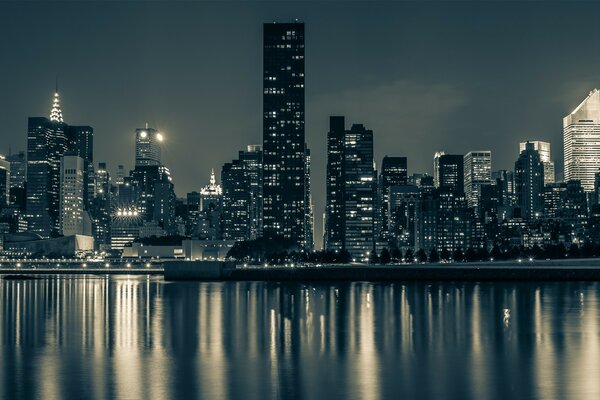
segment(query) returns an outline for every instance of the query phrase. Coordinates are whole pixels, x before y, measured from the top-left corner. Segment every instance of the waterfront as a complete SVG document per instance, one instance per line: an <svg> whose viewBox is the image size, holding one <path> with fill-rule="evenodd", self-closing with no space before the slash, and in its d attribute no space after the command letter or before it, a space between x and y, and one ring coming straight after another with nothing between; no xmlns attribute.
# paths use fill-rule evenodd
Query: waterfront
<svg viewBox="0 0 600 400"><path fill-rule="evenodd" d="M115 398L351 399L426 398L485 399L599 398L600 390L600 284L591 282L541 283L319 283L312 284L263 282L166 282L155 276L50 276L31 280L0 280L0 398Z"/></svg>

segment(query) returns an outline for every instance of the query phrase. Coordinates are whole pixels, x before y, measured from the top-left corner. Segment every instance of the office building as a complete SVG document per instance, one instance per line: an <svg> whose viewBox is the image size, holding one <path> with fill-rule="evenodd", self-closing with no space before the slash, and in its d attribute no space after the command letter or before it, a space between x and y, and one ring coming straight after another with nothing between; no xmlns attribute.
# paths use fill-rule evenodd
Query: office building
<svg viewBox="0 0 600 400"><path fill-rule="evenodd" d="M345 122L343 116L330 116L330 126L327 138L327 156L326 179L326 200L324 244L324 249L335 250L342 250L344 246L345 228L345 186L346 180L344 172L345 140Z"/></svg>
<svg viewBox="0 0 600 400"><path fill-rule="evenodd" d="M526 219L534 219L540 217L543 210L544 170L538 151L534 149L534 145L528 142L515 164L515 189L517 205L520 209L522 217Z"/></svg>
<svg viewBox="0 0 600 400"><path fill-rule="evenodd" d="M86 233L85 228L84 191L85 193L84 180L84 160L77 155L64 155L61 160L60 199L60 218L61 234L65 236L76 235L91 235L91 231ZM89 228L90 223L87 220Z"/></svg>
<svg viewBox="0 0 600 400"><path fill-rule="evenodd" d="M10 201L10 196L11 180L10 182L11 174L11 163L2 156L0 156L0 209L9 205Z"/></svg>
<svg viewBox="0 0 600 400"><path fill-rule="evenodd" d="M551 157L551 146L549 142L540 141L534 140L536 141L528 141L534 145L534 149L538 151L541 160L544 168L544 185L556 182L555 169L554 163ZM519 146L519 152L525 150L526 142L521 142Z"/></svg>
<svg viewBox="0 0 600 400"><path fill-rule="evenodd" d="M464 193L464 159L463 155L456 155L444 154L439 157L438 162L438 187L441 188L450 190L459 193Z"/></svg>
<svg viewBox="0 0 600 400"><path fill-rule="evenodd" d="M28 230L45 238L59 234L60 228L59 214L60 206L60 162L67 149L67 140L65 134L66 125L63 120L58 93L55 93L51 110L50 119L43 117L32 117L28 119L27 164L27 187L26 212L28 223Z"/></svg>
<svg viewBox="0 0 600 400"><path fill-rule="evenodd" d="M580 180L584 190L589 192L593 191L594 185L594 175L600 167L600 91L594 88L579 106L563 119L564 159L564 181L575 180Z"/></svg>
<svg viewBox="0 0 600 400"><path fill-rule="evenodd" d="M492 160L491 151L471 151L466 154L463 159L464 165L464 189L468 204L469 207L476 208L478 207L482 185L489 185L491 182L491 170Z"/></svg>
<svg viewBox="0 0 600 400"><path fill-rule="evenodd" d="M311 205L307 204L306 170L305 117L305 40L303 23L269 23L264 25L263 61L263 235L268 238L281 237L290 239L302 246L306 246L307 214Z"/></svg>
<svg viewBox="0 0 600 400"><path fill-rule="evenodd" d="M384 156L381 166L381 172L379 177L380 185L380 193L381 209L380 213L381 223L381 234L386 239L389 235L389 230L390 208L389 204L390 200L390 188L394 186L404 186L408 184L407 163L407 157L396 157Z"/></svg>
<svg viewBox="0 0 600 400"><path fill-rule="evenodd" d="M136 129L135 144L135 166L157 166L161 165L161 148L164 138L162 134L154 128L150 128L146 122L145 128L140 128Z"/></svg>
<svg viewBox="0 0 600 400"><path fill-rule="evenodd" d="M434 155L433 174L434 188L438 188L440 183L439 178L439 161L440 157L444 155L446 153L443 151L437 151Z"/></svg>

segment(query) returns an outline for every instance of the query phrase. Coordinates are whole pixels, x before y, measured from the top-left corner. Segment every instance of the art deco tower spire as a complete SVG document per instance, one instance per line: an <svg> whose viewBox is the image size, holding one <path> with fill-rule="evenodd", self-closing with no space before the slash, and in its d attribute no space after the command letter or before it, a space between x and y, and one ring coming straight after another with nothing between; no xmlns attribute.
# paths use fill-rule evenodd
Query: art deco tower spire
<svg viewBox="0 0 600 400"><path fill-rule="evenodd" d="M56 90L53 98L53 102L51 111L50 116L50 120L54 122L58 122L62 123L63 121L62 111L61 111L59 95L58 90Z"/></svg>

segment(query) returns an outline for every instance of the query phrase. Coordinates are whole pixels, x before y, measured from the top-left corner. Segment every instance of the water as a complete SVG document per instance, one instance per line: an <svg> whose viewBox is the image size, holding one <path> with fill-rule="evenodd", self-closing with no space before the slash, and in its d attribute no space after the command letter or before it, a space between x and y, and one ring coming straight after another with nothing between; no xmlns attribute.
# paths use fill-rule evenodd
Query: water
<svg viewBox="0 0 600 400"><path fill-rule="evenodd" d="M0 398L76 399L138 398L276 399L600 399L600 285L595 283L485 284L457 283L394 283L285 284L254 282L226 283L170 283L156 277L121 277L64 276L35 280L12 281L0 280Z"/></svg>

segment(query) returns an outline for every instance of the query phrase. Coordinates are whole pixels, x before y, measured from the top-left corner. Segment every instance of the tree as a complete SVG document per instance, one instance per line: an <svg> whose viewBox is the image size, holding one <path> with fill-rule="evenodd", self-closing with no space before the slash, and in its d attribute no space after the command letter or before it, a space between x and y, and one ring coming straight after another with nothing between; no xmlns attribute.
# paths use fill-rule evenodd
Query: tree
<svg viewBox="0 0 600 400"><path fill-rule="evenodd" d="M457 248L453 253L452 257L455 262L463 262L464 260L464 255L461 248Z"/></svg>
<svg viewBox="0 0 600 400"><path fill-rule="evenodd" d="M502 252L497 244L496 243L493 247L490 256L495 260L502 260L504 256Z"/></svg>
<svg viewBox="0 0 600 400"><path fill-rule="evenodd" d="M439 262L440 258L436 249L434 248L432 248L432 249L429 256L429 262L432 263Z"/></svg>
<svg viewBox="0 0 600 400"><path fill-rule="evenodd" d="M409 248L408 250L407 248L404 258L407 263L411 263L413 262L415 257L414 254L413 250Z"/></svg>
<svg viewBox="0 0 600 400"><path fill-rule="evenodd" d="M419 262L423 263L427 261L427 256L424 250L421 247L417 253L417 255L416 256ZM407 250L407 254L409 252L410 250Z"/></svg>
<svg viewBox="0 0 600 400"><path fill-rule="evenodd" d="M392 250L391 255L391 257L392 261L397 262L401 261L402 257L402 253L400 249L397 247L396 247Z"/></svg>
<svg viewBox="0 0 600 400"><path fill-rule="evenodd" d="M440 257L443 261L449 261L451 256L449 251L445 248L443 248L441 252Z"/></svg>
<svg viewBox="0 0 600 400"><path fill-rule="evenodd" d="M486 248L484 247L477 250L477 259L480 261L488 261L490 258L490 256Z"/></svg>
<svg viewBox="0 0 600 400"><path fill-rule="evenodd" d="M379 258L375 250L374 250L369 253L369 263L374 264L378 263L379 262Z"/></svg>
<svg viewBox="0 0 600 400"><path fill-rule="evenodd" d="M381 253L379 259L380 257L380 263L383 264L389 264L391 260L391 256L389 250L386 248L384 248Z"/></svg>
<svg viewBox="0 0 600 400"><path fill-rule="evenodd" d="M470 247L466 250L465 257L466 261L469 262L473 262L477 260L477 254L475 250L471 247Z"/></svg>
<svg viewBox="0 0 600 400"><path fill-rule="evenodd" d="M581 255L586 258L589 258L594 257L594 247L591 242L587 241L586 241L582 247L581 250Z"/></svg>

